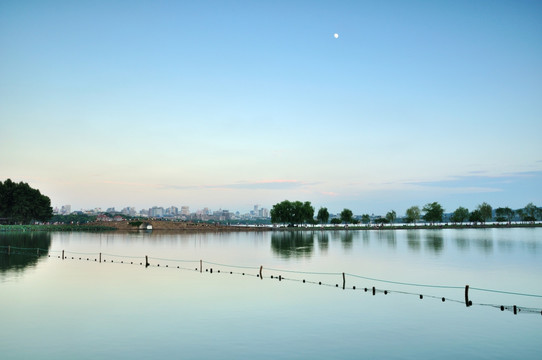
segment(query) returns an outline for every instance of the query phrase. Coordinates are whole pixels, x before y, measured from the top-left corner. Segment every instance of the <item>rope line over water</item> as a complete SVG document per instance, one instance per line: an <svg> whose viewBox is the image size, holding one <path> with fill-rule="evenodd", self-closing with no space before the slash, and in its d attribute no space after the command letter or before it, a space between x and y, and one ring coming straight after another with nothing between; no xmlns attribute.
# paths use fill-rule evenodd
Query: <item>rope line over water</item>
<svg viewBox="0 0 542 360"><path fill-rule="evenodd" d="M387 295L393 293L416 296L421 299L425 298L440 299L443 303L445 301L464 304L468 307L475 305L497 308L502 311L506 310L517 314L521 312L525 313L542 314L542 308L522 307L515 305L502 305L482 303L473 303L469 300L468 293L469 289L484 292L518 296L542 298L542 295L482 288L465 286L456 286L413 283L374 278L350 273L318 272L302 271L251 266L245 266L225 264L201 260L190 260L152 257L144 256L130 256L106 253L77 252L61 250L53 250L38 248L28 248L0 245L0 254L31 256L35 258L46 255L64 260L71 259L65 254L82 255L88 255L88 257L81 257L77 259L110 264L112 263L160 268L160 264L150 264L148 260L155 260L179 263L199 263L199 267L188 268L177 265L176 269L203 272L203 264L228 268L232 269L259 270L257 274L245 272L223 271L214 268L215 273L230 274L263 278L262 271L280 273L267 276L271 279L281 281L291 281L329 287L341 288L345 290L352 290L369 292L373 295L380 294ZM397 285L425 288L450 289L454 290L465 289L465 301L432 295L397 290L379 289L375 287L364 287L352 286L346 287L346 276L354 278ZM328 283L306 279L287 278L282 276L282 273L319 276L342 276L342 286L338 283ZM205 273L213 274L213 268L205 268ZM111 257L115 258L136 260L138 261L111 260ZM169 263L162 267L169 268ZM78 260L72 256L71 260ZM59 255L50 255L55 252ZM171 269L176 267L172 265Z"/></svg>

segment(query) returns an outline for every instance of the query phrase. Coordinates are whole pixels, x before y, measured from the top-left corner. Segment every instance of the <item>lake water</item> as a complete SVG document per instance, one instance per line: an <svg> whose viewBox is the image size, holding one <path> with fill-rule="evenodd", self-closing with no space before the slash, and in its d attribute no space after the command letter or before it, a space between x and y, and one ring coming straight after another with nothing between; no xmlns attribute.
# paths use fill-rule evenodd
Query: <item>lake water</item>
<svg viewBox="0 0 542 360"><path fill-rule="evenodd" d="M195 234L137 233L0 233L0 346L2 359L136 359L140 358L227 359L348 359L371 358L402 359L511 359L539 359L542 353L542 297L525 295L542 295L542 228L528 229L406 230L206 233ZM470 308L465 305L465 285L469 285ZM150 266L145 267L145 256L149 257ZM518 313L514 316L513 305L517 305Z"/></svg>

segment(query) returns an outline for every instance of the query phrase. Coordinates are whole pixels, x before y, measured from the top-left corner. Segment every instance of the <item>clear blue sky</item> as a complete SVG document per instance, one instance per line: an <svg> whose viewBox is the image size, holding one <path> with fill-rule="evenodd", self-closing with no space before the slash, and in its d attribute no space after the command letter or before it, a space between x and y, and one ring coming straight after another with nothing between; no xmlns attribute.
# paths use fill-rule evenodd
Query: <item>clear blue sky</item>
<svg viewBox="0 0 542 360"><path fill-rule="evenodd" d="M308 201L337 213L347 206L356 214L395 211L401 216L408 207L438 200L448 212L462 205L472 209L481 202L518 208L532 202L542 206L542 1L38 1L0 1L0 180L26 181L50 197L54 206L72 204L72 208L182 206L248 210L256 203L268 208L283 199Z"/></svg>

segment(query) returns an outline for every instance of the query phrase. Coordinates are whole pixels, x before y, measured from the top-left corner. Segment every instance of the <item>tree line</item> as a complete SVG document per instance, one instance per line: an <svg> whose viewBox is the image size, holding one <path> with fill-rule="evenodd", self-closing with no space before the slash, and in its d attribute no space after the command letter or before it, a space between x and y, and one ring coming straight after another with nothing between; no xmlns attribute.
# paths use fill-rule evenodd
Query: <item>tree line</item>
<svg viewBox="0 0 542 360"><path fill-rule="evenodd" d="M300 224L307 224L314 225L319 223L324 224L330 223L335 224L356 224L360 223L367 224L371 223L371 217L368 213L361 215L361 220L354 218L353 213L350 209L345 208L340 214L329 221L330 215L326 207L321 207L315 218L314 209L310 202L292 201L285 200L274 205L270 212L272 223L286 224L293 226ZM511 222L517 216L522 221L533 222L542 217L542 209L537 207L531 202L521 209L515 211L508 207L499 207L494 210L488 203L484 202L472 211L460 206L451 214L449 221L456 224L460 224L464 222L483 223L494 219L498 222ZM403 222L416 224L420 219L431 224L443 222L444 209L437 201L427 204L421 208L417 206L413 206L407 209L403 218ZM391 209L384 217L378 217L372 220L377 224L393 224L397 218L397 213Z"/></svg>
<svg viewBox="0 0 542 360"><path fill-rule="evenodd" d="M5 181L0 183L0 218L3 223L14 224L28 224L33 221L48 221L54 215L49 197L41 194L39 190L31 188L28 184L23 182L15 183L10 178Z"/></svg>

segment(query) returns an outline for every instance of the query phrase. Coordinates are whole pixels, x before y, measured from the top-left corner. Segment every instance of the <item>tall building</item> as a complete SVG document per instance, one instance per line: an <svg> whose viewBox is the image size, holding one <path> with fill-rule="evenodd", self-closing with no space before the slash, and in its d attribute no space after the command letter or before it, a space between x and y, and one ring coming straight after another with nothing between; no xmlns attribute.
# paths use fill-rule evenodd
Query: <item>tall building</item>
<svg viewBox="0 0 542 360"><path fill-rule="evenodd" d="M60 211L61 214L63 215L67 215L71 213L71 205L63 205Z"/></svg>
<svg viewBox="0 0 542 360"><path fill-rule="evenodd" d="M189 206L182 206L181 209L181 214L187 216L189 216L190 215Z"/></svg>
<svg viewBox="0 0 542 360"><path fill-rule="evenodd" d="M149 209L149 216L152 217L163 217L164 215L164 211L163 207L156 207L156 206Z"/></svg>

